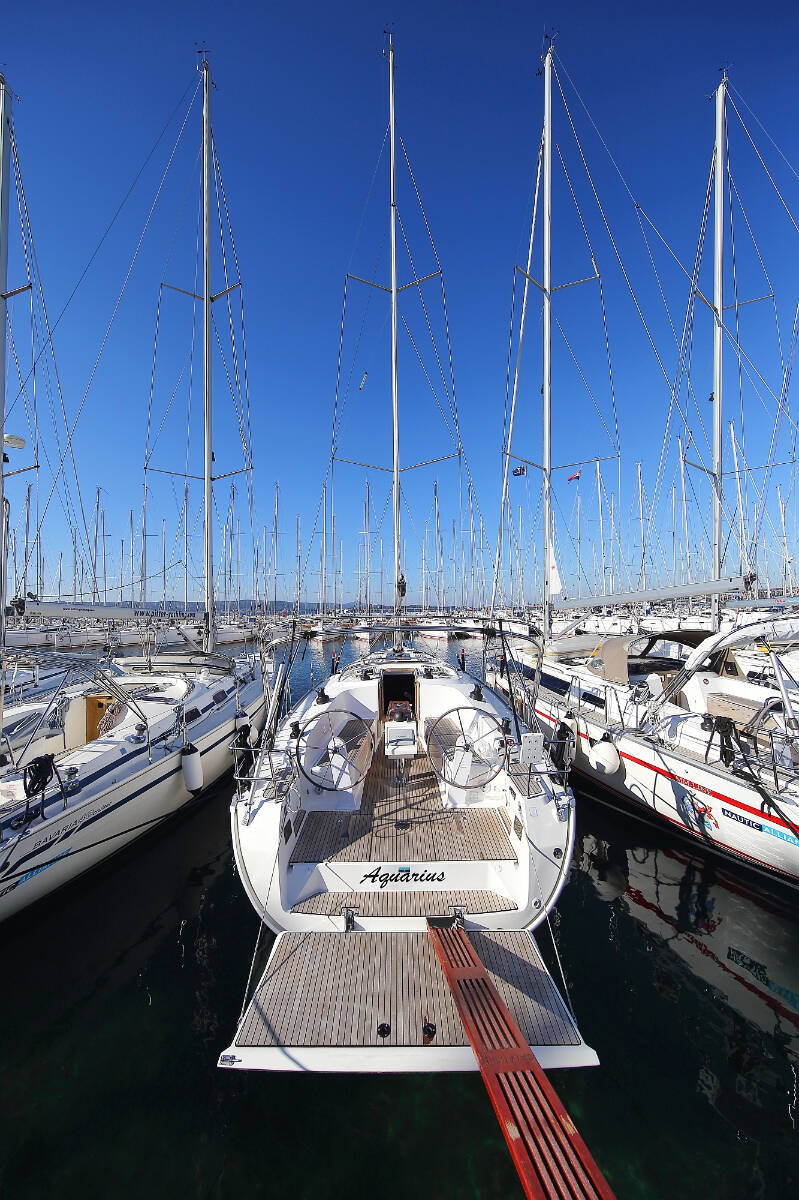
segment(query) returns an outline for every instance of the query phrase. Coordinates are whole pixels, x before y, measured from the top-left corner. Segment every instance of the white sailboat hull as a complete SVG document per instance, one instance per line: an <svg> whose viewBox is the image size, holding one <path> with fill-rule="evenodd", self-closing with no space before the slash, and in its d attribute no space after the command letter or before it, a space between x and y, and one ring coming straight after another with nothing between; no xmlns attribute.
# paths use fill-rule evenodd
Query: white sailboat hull
<svg viewBox="0 0 799 1200"><path fill-rule="evenodd" d="M49 800L46 819L36 818L21 835L10 840L4 827L4 842L0 847L0 922L52 894L161 824L195 799L184 782L179 745L167 752L155 742L150 763L146 746L139 748L135 765L122 757L98 770L96 781L89 774L79 794L63 808L61 799ZM256 678L232 694L223 711L214 713L190 729L191 741L201 752L204 792L233 768L233 756L229 747L236 730L235 711L245 710L251 723L261 729L266 710L260 673Z"/></svg>
<svg viewBox="0 0 799 1200"><path fill-rule="evenodd" d="M795 885L799 882L799 840L781 817L762 804L752 785L728 770L648 738L614 728L613 741L622 763L614 775L597 771L589 759L590 748L605 735L608 726L584 713L572 710L577 726L576 748L572 768L593 785L610 792L630 806L662 820L707 848L735 857L760 870L774 874ZM543 689L536 700L536 713L553 735L558 730L568 705L554 703ZM798 817L797 806L786 799L785 806L791 818ZM504 690L504 681L494 680Z"/></svg>

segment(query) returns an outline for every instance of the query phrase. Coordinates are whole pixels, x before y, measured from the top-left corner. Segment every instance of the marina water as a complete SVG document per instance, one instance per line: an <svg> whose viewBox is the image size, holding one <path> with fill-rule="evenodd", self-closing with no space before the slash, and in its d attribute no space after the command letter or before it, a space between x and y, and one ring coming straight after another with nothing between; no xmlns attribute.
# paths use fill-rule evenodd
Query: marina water
<svg viewBox="0 0 799 1200"><path fill-rule="evenodd" d="M231 781L171 828L137 846L36 913L0 931L5 979L1 1003L5 1078L0 1105L0 1195L20 1200L54 1194L60 1197L275 1197L518 1197L520 1188L479 1075L318 1076L220 1072L214 1065L239 1016L259 925L234 873L228 818ZM578 837L571 877L557 908L552 930L581 1029L601 1058L599 1069L553 1073L552 1080L618 1197L777 1198L796 1194L799 1172L796 1129L799 1044L799 909L787 892L751 881L737 869L587 799L579 805ZM329 645L324 653L309 648L291 678L295 697L329 672ZM548 930L541 929L538 942L557 979L559 971ZM480 642L467 642L467 662L479 669ZM272 938L261 937L259 964ZM355 653L341 642L344 664Z"/></svg>

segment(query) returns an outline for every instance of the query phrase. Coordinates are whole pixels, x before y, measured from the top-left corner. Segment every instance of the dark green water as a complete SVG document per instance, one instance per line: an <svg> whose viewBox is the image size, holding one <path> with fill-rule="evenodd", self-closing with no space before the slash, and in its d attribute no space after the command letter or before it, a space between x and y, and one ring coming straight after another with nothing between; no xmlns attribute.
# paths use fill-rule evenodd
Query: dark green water
<svg viewBox="0 0 799 1200"><path fill-rule="evenodd" d="M36 1197L261 1197L508 1197L522 1195L478 1075L355 1077L244 1074L216 1070L216 1055L229 1043L239 1012L259 922L236 880L229 843L228 788L221 789L181 822L60 897L57 903L0 933L4 978L0 1008L4 1076L0 1106L0 1194L20 1200ZM619 1197L746 1198L794 1196L799 1182L796 1112L799 1041L799 914L786 894L744 881L736 871L585 800L580 806L578 850L553 926L581 1029L602 1060L598 1069L552 1074L553 1082ZM554 966L547 931L538 940Z"/></svg>

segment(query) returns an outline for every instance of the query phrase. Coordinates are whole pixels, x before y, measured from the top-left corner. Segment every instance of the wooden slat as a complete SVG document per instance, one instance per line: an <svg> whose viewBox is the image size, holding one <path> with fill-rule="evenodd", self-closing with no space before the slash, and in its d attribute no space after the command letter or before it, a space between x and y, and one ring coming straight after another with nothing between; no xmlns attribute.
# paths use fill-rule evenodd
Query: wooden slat
<svg viewBox="0 0 799 1200"><path fill-rule="evenodd" d="M309 811L291 855L291 863L359 861L364 862L413 862L466 860L517 861L500 814L502 809L476 808L465 810L447 810L443 808L438 783L423 752L408 761L408 779L401 787L396 784L396 761L386 758L382 744L375 755L365 781L360 810L354 813Z"/></svg>
<svg viewBox="0 0 799 1200"><path fill-rule="evenodd" d="M515 790L526 798L532 797L541 794L543 789L538 776L530 771L530 769L516 763L509 766L508 772L511 783Z"/></svg>
<svg viewBox="0 0 799 1200"><path fill-rule="evenodd" d="M429 928L429 933L462 1022L476 1056L490 1098L526 1196L534 1200L551 1200L552 1196L568 1200L613 1200L613 1193L532 1051L510 1007L500 996L475 939L470 940L461 928ZM516 981L519 976L514 963L511 973Z"/></svg>
<svg viewBox="0 0 799 1200"><path fill-rule="evenodd" d="M491 890L428 890L424 891L402 890L381 890L373 892L323 891L293 906L291 912L309 915L341 915L346 907L355 909L361 917L397 917L449 915L456 906L471 914L516 911L517 905L507 897Z"/></svg>
<svg viewBox="0 0 799 1200"><path fill-rule="evenodd" d="M280 937L243 1020L235 1044L241 1046L360 1046L378 1044L377 1023L387 1019L393 1027L389 1045L422 1046L424 1017L437 1024L436 1045L466 1046L468 1041L431 942L426 932L351 932L287 933ZM469 935L486 963L487 973L532 1045L579 1046L579 1037L529 934L524 931L489 931Z"/></svg>

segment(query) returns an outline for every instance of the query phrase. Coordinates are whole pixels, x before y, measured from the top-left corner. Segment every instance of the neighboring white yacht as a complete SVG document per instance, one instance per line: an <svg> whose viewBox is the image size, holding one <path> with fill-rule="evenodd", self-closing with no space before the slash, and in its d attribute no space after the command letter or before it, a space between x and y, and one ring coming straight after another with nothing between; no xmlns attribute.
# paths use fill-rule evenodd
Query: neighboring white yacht
<svg viewBox="0 0 799 1200"><path fill-rule="evenodd" d="M780 644L794 645L799 633L799 618L776 618L707 637L699 630L620 637L577 636L550 643L541 668L525 650L517 651L489 677L505 694L515 685L525 711L532 709L551 731L575 738L573 769L637 808L657 815L710 848L734 856L795 884L799 881L799 724L779 655ZM747 679L736 659L742 651L761 646L775 682L771 686ZM675 643L683 649L678 657L671 653Z"/></svg>
<svg viewBox="0 0 799 1200"><path fill-rule="evenodd" d="M24 701L5 711L6 765L0 776L0 921L67 884L173 815L234 768L234 741L256 736L265 718L265 700L260 661L254 656L234 662L224 656L177 656L171 660L119 659L105 671L64 655L58 658L67 675L48 700Z"/></svg>

